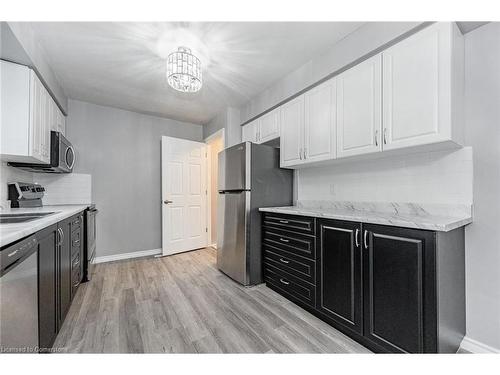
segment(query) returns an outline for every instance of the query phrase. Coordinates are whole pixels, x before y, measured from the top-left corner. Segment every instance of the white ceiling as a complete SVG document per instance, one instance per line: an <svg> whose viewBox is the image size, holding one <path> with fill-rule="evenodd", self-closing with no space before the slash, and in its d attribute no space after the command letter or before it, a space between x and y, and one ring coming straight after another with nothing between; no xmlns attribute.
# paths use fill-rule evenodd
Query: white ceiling
<svg viewBox="0 0 500 375"><path fill-rule="evenodd" d="M206 123L226 106L239 106L268 87L275 81L292 71L361 26L362 22L286 23L270 22L254 23L65 23L32 23L54 71L69 98L155 115L202 124ZM181 45L187 46L201 59L203 71L203 87L197 94L185 94L177 92L168 86L165 75L166 67L166 55Z"/></svg>

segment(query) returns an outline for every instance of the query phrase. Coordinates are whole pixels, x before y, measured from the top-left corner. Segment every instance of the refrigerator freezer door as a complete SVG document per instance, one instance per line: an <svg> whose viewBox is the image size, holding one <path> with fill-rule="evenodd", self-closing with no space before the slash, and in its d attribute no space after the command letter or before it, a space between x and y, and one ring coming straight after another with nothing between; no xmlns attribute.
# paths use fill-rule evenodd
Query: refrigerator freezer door
<svg viewBox="0 0 500 375"><path fill-rule="evenodd" d="M226 149L220 152L218 156L219 173L218 178L218 191L237 190L250 190L250 180L249 176L250 170L249 166L250 160L250 143L245 142Z"/></svg>
<svg viewBox="0 0 500 375"><path fill-rule="evenodd" d="M247 261L247 251L246 246L247 228L247 219L249 207L250 192L246 191L230 192L219 194L218 230L217 265L220 270L233 279L244 285L249 285L249 280Z"/></svg>

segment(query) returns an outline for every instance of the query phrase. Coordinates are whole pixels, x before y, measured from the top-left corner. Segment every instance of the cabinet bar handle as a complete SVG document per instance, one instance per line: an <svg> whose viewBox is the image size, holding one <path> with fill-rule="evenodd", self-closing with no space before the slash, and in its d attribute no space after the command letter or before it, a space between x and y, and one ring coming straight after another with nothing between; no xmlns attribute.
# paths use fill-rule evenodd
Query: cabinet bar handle
<svg viewBox="0 0 500 375"><path fill-rule="evenodd" d="M302 148L300 148L299 151L299 157L301 161L302 159Z"/></svg>
<svg viewBox="0 0 500 375"><path fill-rule="evenodd" d="M17 252L18 254L19 249L16 249L16 250L8 254L8 257L10 257L16 254Z"/></svg>
<svg viewBox="0 0 500 375"><path fill-rule="evenodd" d="M359 230L360 229L356 228L355 235L355 239L356 247L359 247L359 237L358 239L359 234Z"/></svg>
<svg viewBox="0 0 500 375"><path fill-rule="evenodd" d="M378 130L379 129L375 130L375 145L378 146Z"/></svg>
<svg viewBox="0 0 500 375"><path fill-rule="evenodd" d="M306 156L306 152L307 148L304 148L303 155L304 153L304 161L307 157Z"/></svg>
<svg viewBox="0 0 500 375"><path fill-rule="evenodd" d="M278 259L281 260L279 261L285 264L289 264L290 262L282 258Z"/></svg>
<svg viewBox="0 0 500 375"><path fill-rule="evenodd" d="M280 282L285 285L289 285L290 283L282 278L280 278Z"/></svg>
<svg viewBox="0 0 500 375"><path fill-rule="evenodd" d="M368 231L366 229L364 232L364 245L365 249L368 249L367 238Z"/></svg>
<svg viewBox="0 0 500 375"><path fill-rule="evenodd" d="M290 240L286 239L280 237L280 241L287 243L290 242L288 241Z"/></svg>
<svg viewBox="0 0 500 375"><path fill-rule="evenodd" d="M387 144L386 136L386 132L387 128L384 128L383 137L384 144Z"/></svg>
<svg viewBox="0 0 500 375"><path fill-rule="evenodd" d="M288 220L280 220L279 222L284 224L288 224L289 223Z"/></svg>

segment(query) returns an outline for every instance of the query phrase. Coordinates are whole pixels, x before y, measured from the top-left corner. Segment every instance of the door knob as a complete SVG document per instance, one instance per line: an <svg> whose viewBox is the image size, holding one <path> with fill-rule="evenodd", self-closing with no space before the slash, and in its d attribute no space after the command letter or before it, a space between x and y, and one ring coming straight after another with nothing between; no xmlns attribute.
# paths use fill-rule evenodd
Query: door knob
<svg viewBox="0 0 500 375"><path fill-rule="evenodd" d="M164 203L167 204L173 203L173 201L169 200L165 200Z"/></svg>

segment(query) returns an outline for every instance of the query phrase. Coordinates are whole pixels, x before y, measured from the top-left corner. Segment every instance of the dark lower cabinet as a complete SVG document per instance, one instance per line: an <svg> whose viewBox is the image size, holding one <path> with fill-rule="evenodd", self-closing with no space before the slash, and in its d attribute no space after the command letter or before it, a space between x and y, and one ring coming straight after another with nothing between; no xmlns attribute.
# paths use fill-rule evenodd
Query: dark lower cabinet
<svg viewBox="0 0 500 375"><path fill-rule="evenodd" d="M428 353L436 352L437 327L436 312L436 287L435 250L434 232L366 224L363 228L366 239L364 262L364 335L373 342L391 352Z"/></svg>
<svg viewBox="0 0 500 375"><path fill-rule="evenodd" d="M57 259L58 237L57 225L53 225L37 233L38 245L38 276L39 316L39 345L41 352L51 348L58 332L57 295Z"/></svg>
<svg viewBox="0 0 500 375"><path fill-rule="evenodd" d="M396 353L452 353L457 351L465 333L465 251L463 227L447 232L441 232L327 219L301 218L273 213L268 216L265 212L263 232L264 274L267 285L374 351ZM275 242L274 238L294 238L294 244L309 242L310 250L305 258L296 246L277 246L282 240ZM306 234L302 228L297 229L296 221L316 223L316 231L312 230ZM315 291L316 298L304 298ZM308 271L313 266L317 268L315 273ZM316 242L312 238L311 233L316 233ZM275 230L276 222L280 223L280 228ZM282 233L288 233L286 237L279 237Z"/></svg>
<svg viewBox="0 0 500 375"><path fill-rule="evenodd" d="M72 291L71 264L71 222L72 218L63 221L58 224L60 234L59 257L59 291L60 295L59 316L59 326L61 326L68 311L71 304Z"/></svg>
<svg viewBox="0 0 500 375"><path fill-rule="evenodd" d="M362 333L362 291L361 278L362 274L361 263L361 227L360 223L328 220L319 220L318 225L318 241L319 251L317 263L319 270L317 309L330 319L360 334Z"/></svg>
<svg viewBox="0 0 500 375"><path fill-rule="evenodd" d="M81 226L75 227L75 216L41 230L36 234L38 241L38 277L39 315L39 345L41 353L50 350L66 316L77 288L81 280L80 263L76 262L80 257L83 250L80 242L74 239L80 237ZM76 253L78 257L71 258Z"/></svg>

